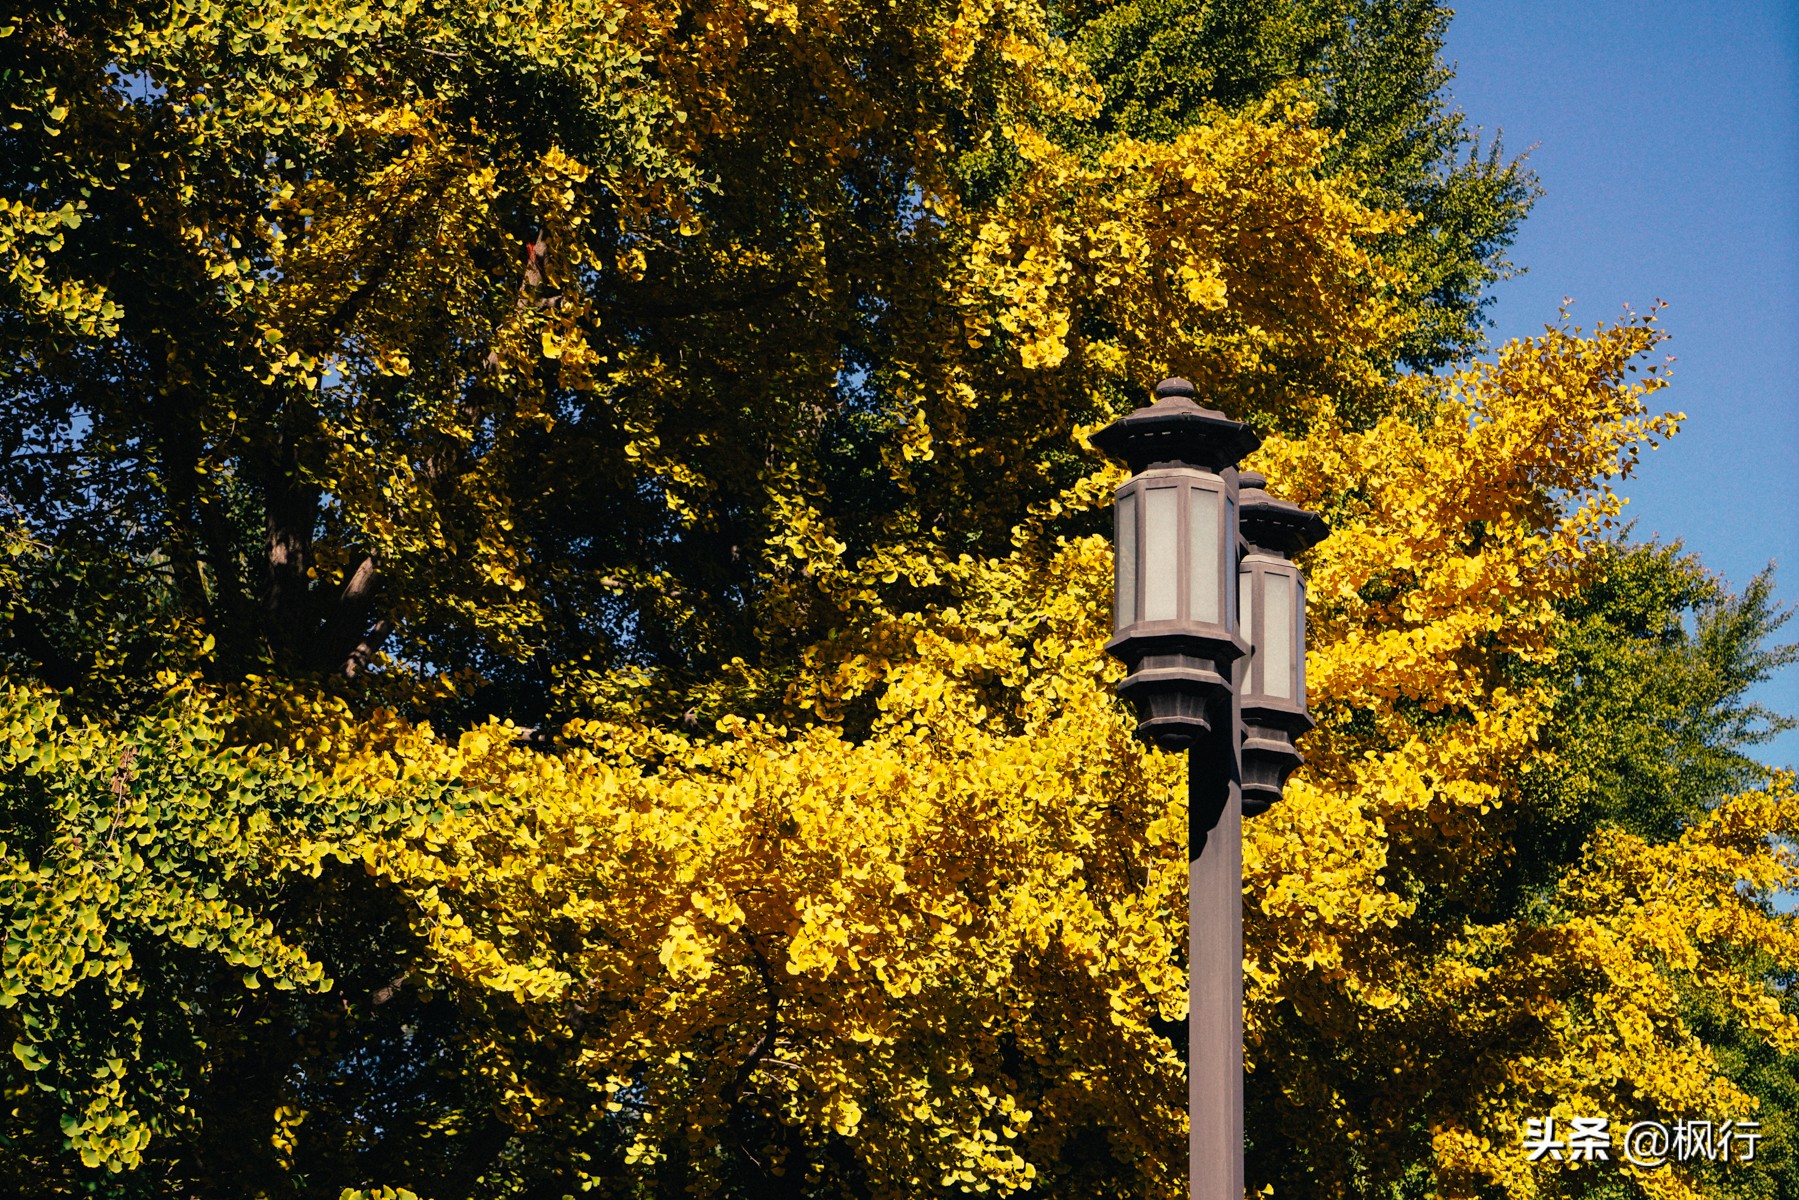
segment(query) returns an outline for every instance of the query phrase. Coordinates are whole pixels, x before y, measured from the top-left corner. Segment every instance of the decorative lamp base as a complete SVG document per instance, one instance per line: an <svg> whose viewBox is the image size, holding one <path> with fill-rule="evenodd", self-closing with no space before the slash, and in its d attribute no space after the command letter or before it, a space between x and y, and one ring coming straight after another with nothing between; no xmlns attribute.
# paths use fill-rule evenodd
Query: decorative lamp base
<svg viewBox="0 0 1799 1200"><path fill-rule="evenodd" d="M1242 713L1245 737L1242 747L1242 812L1245 817L1253 817L1265 812L1282 797L1285 781L1305 760L1294 744L1297 737L1315 724L1305 713L1263 709L1245 709Z"/></svg>
<svg viewBox="0 0 1799 1200"><path fill-rule="evenodd" d="M1186 750L1204 737L1212 729L1211 710L1219 697L1229 697L1229 680L1213 659L1176 653L1145 655L1118 686L1117 693L1131 702L1139 718L1137 737L1170 752Z"/></svg>

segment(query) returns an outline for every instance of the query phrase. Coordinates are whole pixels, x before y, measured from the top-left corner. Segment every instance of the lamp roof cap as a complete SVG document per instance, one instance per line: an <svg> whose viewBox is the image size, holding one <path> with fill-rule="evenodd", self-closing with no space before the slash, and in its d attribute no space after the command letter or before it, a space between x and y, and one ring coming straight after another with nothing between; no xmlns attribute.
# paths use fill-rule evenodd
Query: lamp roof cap
<svg viewBox="0 0 1799 1200"><path fill-rule="evenodd" d="M1089 441L1110 458L1123 461L1134 474L1160 464L1195 466L1217 472L1231 466L1260 445L1261 438L1248 426L1195 402L1195 387L1188 379L1172 378L1163 380L1155 389L1155 402L1118 419L1092 435Z"/></svg>
<svg viewBox="0 0 1799 1200"><path fill-rule="evenodd" d="M1270 549L1291 557L1322 541L1331 531L1322 517L1288 501L1278 499L1265 492L1266 478L1258 472L1241 470L1238 475L1239 527L1244 537L1255 546Z"/></svg>

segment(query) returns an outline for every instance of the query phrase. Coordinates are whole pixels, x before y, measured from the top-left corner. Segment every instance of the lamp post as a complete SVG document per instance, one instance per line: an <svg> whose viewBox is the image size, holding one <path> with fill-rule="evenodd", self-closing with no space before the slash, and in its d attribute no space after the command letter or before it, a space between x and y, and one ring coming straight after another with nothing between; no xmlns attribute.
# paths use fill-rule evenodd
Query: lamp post
<svg viewBox="0 0 1799 1200"><path fill-rule="evenodd" d="M1093 434L1092 444L1133 471L1115 493L1116 558L1114 632L1106 648L1130 668L1117 689L1137 710L1139 737L1163 750L1189 752L1189 1037L1190 1193L1191 1200L1239 1200L1243 1198L1241 820L1266 810L1301 760L1293 740L1312 725L1304 706L1304 585L1292 557L1329 532L1320 517L1268 496L1261 475L1237 472L1236 463L1261 443L1250 427L1197 404L1191 382L1169 378L1155 388L1155 401Z"/></svg>

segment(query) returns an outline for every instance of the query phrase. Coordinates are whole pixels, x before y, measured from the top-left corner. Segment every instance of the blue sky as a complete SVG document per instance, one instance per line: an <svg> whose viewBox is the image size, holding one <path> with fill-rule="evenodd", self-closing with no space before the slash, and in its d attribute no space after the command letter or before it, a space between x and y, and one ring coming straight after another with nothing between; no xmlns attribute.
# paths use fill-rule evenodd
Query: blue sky
<svg viewBox="0 0 1799 1200"><path fill-rule="evenodd" d="M1783 604L1799 603L1799 7L1790 0L1734 0L1729 4L1634 0L1466 0L1449 26L1445 55L1457 65L1451 92L1468 119L1527 157L1545 189L1510 256L1528 272L1496 286L1494 342L1533 333L1554 320L1562 297L1572 298L1574 323L1586 327L1664 299L1668 352L1676 356L1672 387L1658 394L1663 407L1689 415L1679 436L1644 458L1637 475L1622 486L1637 536L1681 541L1738 589L1772 559ZM1791 668L1755 697L1772 708L1799 714L1799 668ZM1764 759L1799 765L1798 729L1764 748ZM1783 641L1799 639L1798 616L1782 632Z"/></svg>

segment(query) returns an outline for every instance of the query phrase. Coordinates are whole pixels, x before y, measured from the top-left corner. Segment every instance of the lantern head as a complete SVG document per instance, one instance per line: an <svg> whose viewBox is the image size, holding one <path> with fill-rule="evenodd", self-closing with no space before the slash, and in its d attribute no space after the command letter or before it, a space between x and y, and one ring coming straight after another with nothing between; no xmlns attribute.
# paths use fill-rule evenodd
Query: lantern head
<svg viewBox="0 0 1799 1200"><path fill-rule="evenodd" d="M1156 386L1155 401L1093 434L1090 441L1110 457L1125 462L1135 474L1115 491L1116 563L1114 634L1105 647L1130 668L1117 691L1132 703L1139 717L1138 736L1170 752L1188 748L1211 728L1213 707L1230 692L1231 664L1249 649L1237 634L1237 497L1231 467L1261 441L1247 426L1196 404L1191 382L1171 378Z"/></svg>
<svg viewBox="0 0 1799 1200"><path fill-rule="evenodd" d="M1245 740L1242 749L1242 809L1245 816L1258 815L1280 798L1286 779L1303 761L1294 742L1315 724L1306 711L1304 666L1305 648L1305 581L1291 558L1326 537L1330 531L1322 518L1291 503L1275 499L1264 490L1265 479L1255 472L1239 474L1240 528L1249 550L1240 564L1241 630L1251 652L1243 670L1240 698Z"/></svg>

